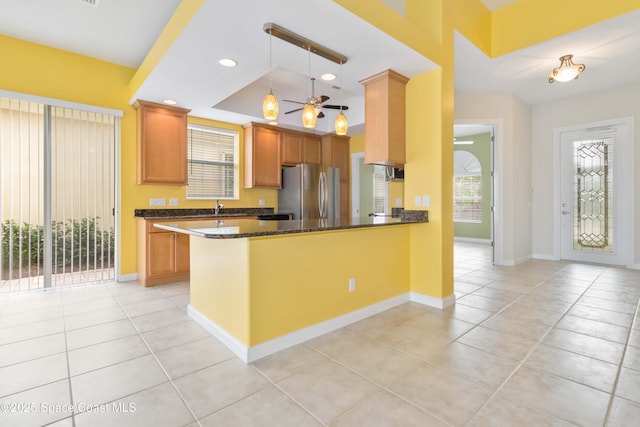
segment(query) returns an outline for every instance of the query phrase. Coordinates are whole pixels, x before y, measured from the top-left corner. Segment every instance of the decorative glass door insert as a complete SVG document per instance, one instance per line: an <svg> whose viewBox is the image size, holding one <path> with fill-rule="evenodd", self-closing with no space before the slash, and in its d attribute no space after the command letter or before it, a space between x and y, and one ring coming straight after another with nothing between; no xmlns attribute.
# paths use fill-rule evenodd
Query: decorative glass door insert
<svg viewBox="0 0 640 427"><path fill-rule="evenodd" d="M597 251L605 253L613 253L614 230L613 211L614 206L613 201L613 146L611 137L598 139L574 141L573 146L574 169L573 214L573 249L577 251Z"/></svg>

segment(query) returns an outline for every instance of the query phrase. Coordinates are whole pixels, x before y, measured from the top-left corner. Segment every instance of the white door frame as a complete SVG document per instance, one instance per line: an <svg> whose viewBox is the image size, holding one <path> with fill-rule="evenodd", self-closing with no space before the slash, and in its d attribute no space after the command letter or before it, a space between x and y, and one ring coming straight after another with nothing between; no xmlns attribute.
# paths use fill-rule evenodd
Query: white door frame
<svg viewBox="0 0 640 427"><path fill-rule="evenodd" d="M504 223L502 218L504 217L504 204L501 196L503 193L503 180L502 175L503 165L503 119L493 118L495 119L466 119L454 120L454 125L463 125L467 124L492 126L494 131L494 137L492 153L493 179L492 178L493 198L493 218L491 230L491 239L493 243L493 262L497 265L513 265L513 261L507 262L504 256Z"/></svg>
<svg viewBox="0 0 640 427"><path fill-rule="evenodd" d="M618 243L618 251L625 255L623 265L627 267L631 267L635 258L632 236L634 236L634 217L635 195L633 166L634 152L634 124L633 117L624 117L622 118L580 124L566 127L554 128L554 155L553 163L555 180L554 185L554 196L553 207L555 213L553 217L554 231L554 250L553 255L554 259L561 259L562 253L561 245L562 215L561 173L562 169L561 164L561 144L562 134L601 127L607 127L621 125L622 128L616 139L616 147L614 153L614 159L617 170L618 176L630 176L629 184L629 196L619 197L617 180L614 181L616 196L616 209L620 217L617 227L624 227L625 232L615 234L621 237Z"/></svg>

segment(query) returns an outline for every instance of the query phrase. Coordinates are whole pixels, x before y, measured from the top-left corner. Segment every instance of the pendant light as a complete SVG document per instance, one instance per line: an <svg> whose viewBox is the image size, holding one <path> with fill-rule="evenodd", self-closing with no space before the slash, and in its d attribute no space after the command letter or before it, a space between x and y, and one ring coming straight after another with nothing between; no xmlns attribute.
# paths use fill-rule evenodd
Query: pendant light
<svg viewBox="0 0 640 427"><path fill-rule="evenodd" d="M312 102L313 98L313 79L312 81L312 90L311 95L308 102L304 107L302 113L302 117L303 127L312 129L315 128L317 120L317 114L315 106ZM309 77L311 80L311 51L309 46L308 50L309 58Z"/></svg>
<svg viewBox="0 0 640 427"><path fill-rule="evenodd" d="M343 84L342 73L342 62L340 62L340 111L336 118L334 125L335 129L337 135L346 135L348 128L348 122L346 117L343 113L342 106L343 108L342 101Z"/></svg>
<svg viewBox="0 0 640 427"><path fill-rule="evenodd" d="M262 107L263 115L266 120L275 121L277 120L279 108L278 103L276 96L272 93L272 36L270 32L269 43L269 85L270 91L264 98Z"/></svg>

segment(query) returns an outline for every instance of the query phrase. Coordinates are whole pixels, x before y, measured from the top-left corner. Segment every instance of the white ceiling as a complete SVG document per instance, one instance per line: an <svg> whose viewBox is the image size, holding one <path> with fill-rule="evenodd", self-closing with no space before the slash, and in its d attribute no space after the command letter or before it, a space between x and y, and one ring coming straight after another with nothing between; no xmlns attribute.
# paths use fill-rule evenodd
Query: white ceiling
<svg viewBox="0 0 640 427"><path fill-rule="evenodd" d="M262 98L269 88L269 37L262 29L265 22L273 22L340 53L350 58L342 68L342 77L328 84L317 79L315 95L325 94L331 98L327 103L349 105L350 134L358 133L364 120L363 105L363 88L359 80L389 68L410 77L434 68L435 64L329 0L300 1L290 0L237 0L226 2L207 0L134 97L154 101L172 98L196 116L242 124L251 121L263 121L260 110ZM531 105L556 99L640 82L640 10L501 57L489 59L458 33L455 37L455 83L457 92L478 92L509 91ZM79 0L0 0L0 33L14 37L132 67L138 67L181 0L100 0L96 8ZM273 37L273 90L280 102L280 125L288 127L300 127L300 114L282 114L297 105L282 101L286 99L305 101L310 95L308 52ZM563 84L546 82L549 71L559 64L558 57L573 52L576 63L586 63L586 70L579 79ZM340 75L340 66L315 55L311 55L311 75L317 77L325 71ZM318 132L331 132L336 111L325 110L326 118L318 121ZM383 0L390 8L388 13L403 13L404 0ZM491 11L506 6L516 0L482 0ZM223 57L233 57L239 65L232 69L223 68L216 62ZM343 91L335 89L332 85L343 86Z"/></svg>

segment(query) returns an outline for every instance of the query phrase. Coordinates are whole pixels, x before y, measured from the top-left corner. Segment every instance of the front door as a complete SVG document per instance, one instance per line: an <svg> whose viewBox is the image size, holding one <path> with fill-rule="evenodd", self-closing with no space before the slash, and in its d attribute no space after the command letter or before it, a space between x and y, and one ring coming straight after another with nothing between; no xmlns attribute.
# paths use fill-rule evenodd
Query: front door
<svg viewBox="0 0 640 427"><path fill-rule="evenodd" d="M626 265L629 261L629 241L627 237L630 233L628 220L629 200L633 198L632 185L632 176L628 176L627 160L633 156L629 153L628 134L625 122L560 132L561 156L561 197L560 204L561 244L561 258L569 260L616 265Z"/></svg>

